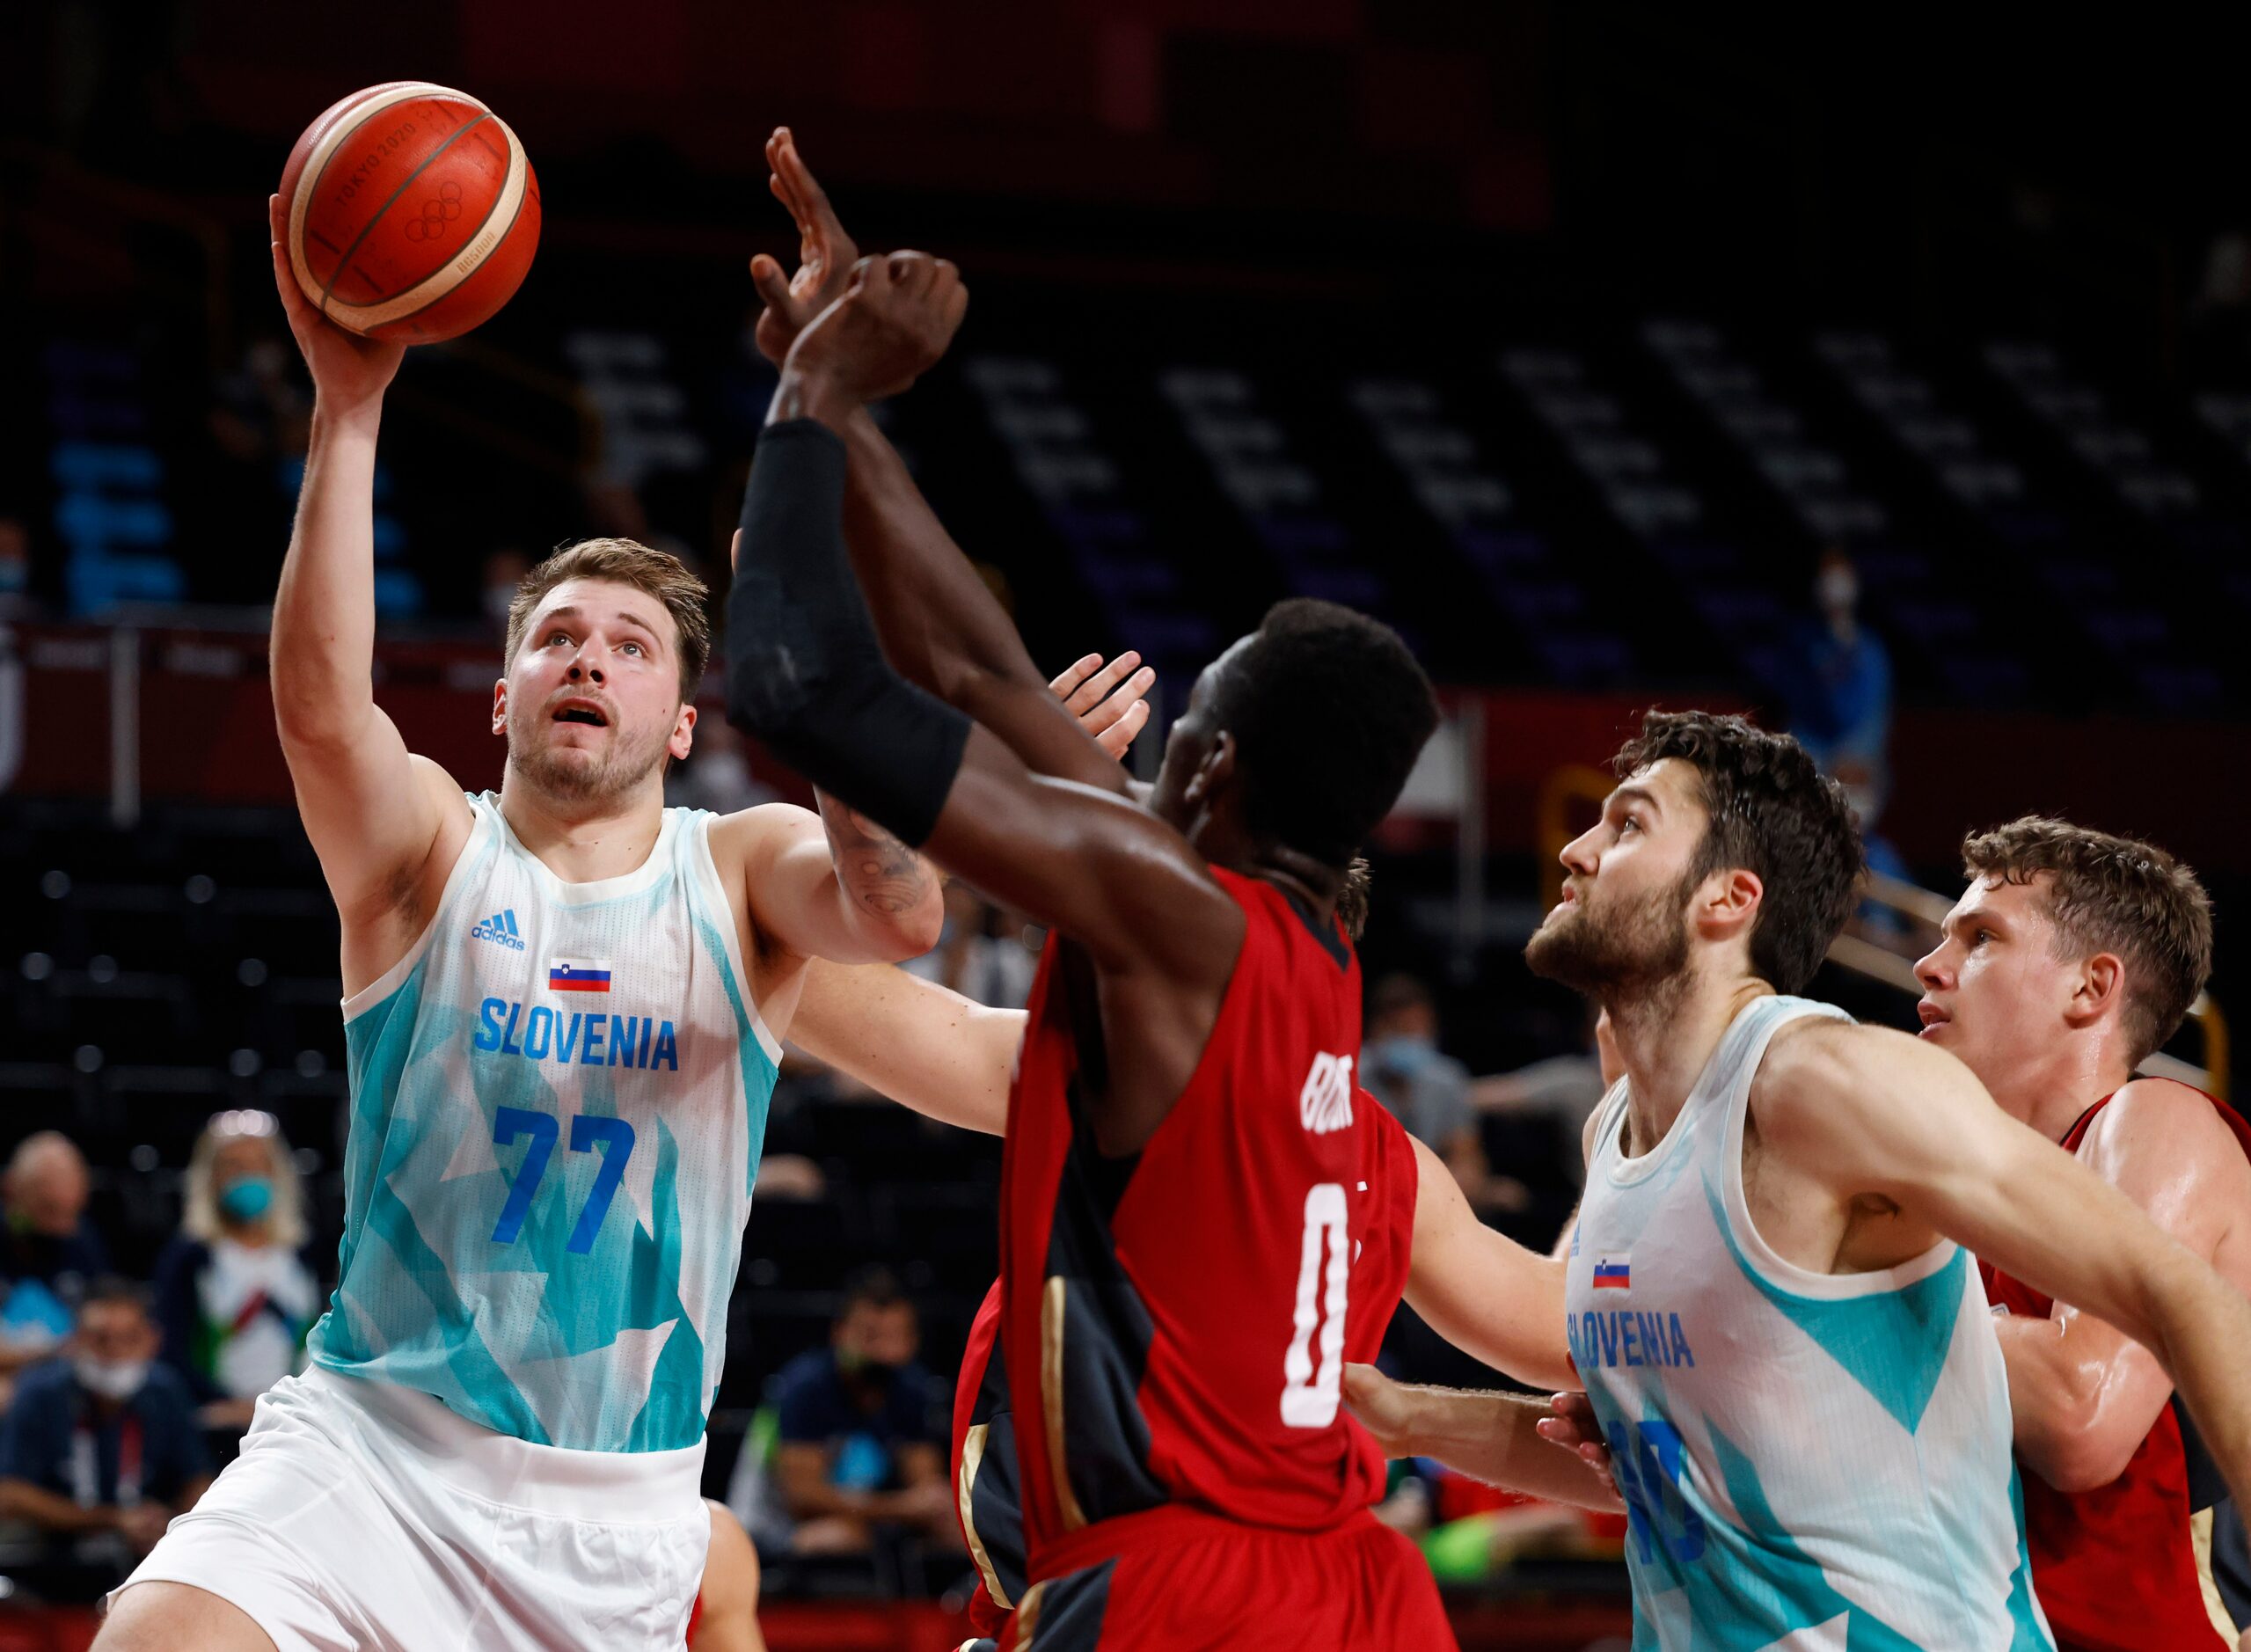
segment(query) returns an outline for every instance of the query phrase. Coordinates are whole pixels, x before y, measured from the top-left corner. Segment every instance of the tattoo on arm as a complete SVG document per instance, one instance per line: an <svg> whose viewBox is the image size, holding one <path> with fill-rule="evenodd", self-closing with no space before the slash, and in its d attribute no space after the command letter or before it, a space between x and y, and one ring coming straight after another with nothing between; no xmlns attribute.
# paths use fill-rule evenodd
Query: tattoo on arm
<svg viewBox="0 0 2251 1652"><path fill-rule="evenodd" d="M866 910L888 918L912 912L927 896L935 874L932 865L897 837L851 809L824 797L822 813L840 878L852 899Z"/></svg>

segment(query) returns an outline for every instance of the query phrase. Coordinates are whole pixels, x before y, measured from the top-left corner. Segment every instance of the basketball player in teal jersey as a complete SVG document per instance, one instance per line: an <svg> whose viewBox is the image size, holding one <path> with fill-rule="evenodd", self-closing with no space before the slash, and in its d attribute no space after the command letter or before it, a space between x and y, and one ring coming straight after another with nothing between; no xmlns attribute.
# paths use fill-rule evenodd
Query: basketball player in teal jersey
<svg viewBox="0 0 2251 1652"><path fill-rule="evenodd" d="M925 862L845 811L771 806L722 818L662 807L663 768L690 752L708 640L702 586L674 559L625 541L595 541L559 553L529 576L513 604L492 724L509 749L501 791L467 797L435 764L411 755L373 697L372 473L381 400L402 352L344 334L310 308L283 260L274 219L276 282L317 388L311 454L273 618L272 665L277 720L304 822L339 910L352 1109L339 1286L309 1341L312 1369L262 1398L239 1458L114 1595L103 1648L679 1647L710 1532L699 1488L705 1415L723 1363L725 1319L778 1057L809 959L897 960L928 949L943 918L939 884Z"/></svg>
<svg viewBox="0 0 2251 1652"><path fill-rule="evenodd" d="M2179 1386L2233 1486L2251 1487L2251 1306L2207 1264L2166 1237L2125 1196L1999 1108L1967 1068L1943 1050L1799 997L1848 912L1860 856L1842 795L1794 742L1727 717L1653 713L1618 759L1622 779L1595 827L1564 850L1566 894L1526 949L1533 969L1595 996L1608 1012L1626 1074L1589 1123L1587 1191L1568 1245L1566 1334L1631 1516L1637 1648L2019 1648L2052 1646L2026 1561L2004 1364L1971 1254L2112 1322L2150 1349ZM1392 1451L1427 1452L1483 1474L1530 1409L1504 1397L1404 1388L1361 1370L1348 1378L1349 1400ZM1576 1438L1568 1421L1539 1423L1550 1438Z"/></svg>

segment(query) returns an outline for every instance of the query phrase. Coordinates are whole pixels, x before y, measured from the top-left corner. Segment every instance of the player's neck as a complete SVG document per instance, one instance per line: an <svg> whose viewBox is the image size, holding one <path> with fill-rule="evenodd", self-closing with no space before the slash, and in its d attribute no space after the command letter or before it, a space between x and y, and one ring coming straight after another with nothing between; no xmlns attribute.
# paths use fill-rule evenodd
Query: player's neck
<svg viewBox="0 0 2251 1652"><path fill-rule="evenodd" d="M2131 1077L2130 1070L2109 1048L2107 1042L2068 1035L2047 1042L2042 1058L2024 1064L2003 1080L1987 1085L2001 1108L2051 1141L2060 1142L2085 1111L2124 1085Z"/></svg>
<svg viewBox="0 0 2251 1652"><path fill-rule="evenodd" d="M562 804L522 782L511 769L503 780L499 808L509 828L524 848L562 881L570 884L598 881L631 874L645 864L661 830L663 808L661 786L643 787L627 798L595 804Z"/></svg>
<svg viewBox="0 0 2251 1652"><path fill-rule="evenodd" d="M1741 974L1714 977L1692 969L1630 1003L1608 1003L1613 1040L1628 1077L1633 1149L1637 1156L1662 1141L1677 1117L1720 1042L1743 1007L1774 990L1765 981Z"/></svg>
<svg viewBox="0 0 2251 1652"><path fill-rule="evenodd" d="M1215 861L1232 871L1274 884L1312 912L1317 920L1325 924L1332 920L1348 874L1285 845L1270 844L1248 847L1240 857Z"/></svg>

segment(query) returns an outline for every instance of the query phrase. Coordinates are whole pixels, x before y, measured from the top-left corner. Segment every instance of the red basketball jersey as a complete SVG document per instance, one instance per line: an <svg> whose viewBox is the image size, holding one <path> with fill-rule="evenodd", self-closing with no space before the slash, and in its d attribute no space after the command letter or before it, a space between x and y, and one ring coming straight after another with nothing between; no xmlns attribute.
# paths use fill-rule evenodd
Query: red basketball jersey
<svg viewBox="0 0 2251 1652"><path fill-rule="evenodd" d="M958 1377L952 1429L952 1466L958 1517L979 1577L967 1612L973 1629L978 1636L997 1637L1026 1588L1020 1491L1005 1363L998 1355L1001 1283L996 1279L973 1319Z"/></svg>
<svg viewBox="0 0 2251 1652"><path fill-rule="evenodd" d="M2087 1493L2058 1493L2034 1473L2021 1474L2027 1546L2037 1595L2063 1652L2128 1652L2157 1646L2176 1652L2233 1652L2207 1614L2194 1538L2188 1465L2177 1410L2168 1404L2116 1480ZM2017 1316L2049 1317L2053 1298L1981 1262L1989 1299ZM2112 1098L2108 1095L2081 1115L2060 1144L2075 1154L2094 1121ZM2250 1157L2251 1125L2225 1104L2209 1098Z"/></svg>
<svg viewBox="0 0 2251 1652"><path fill-rule="evenodd" d="M1043 1548L1096 1523L1171 1503L1282 1531L1324 1531L1370 1505L1385 1483L1381 1452L1338 1401L1342 1363L1373 1358L1404 1287L1415 1204L1416 1166L1405 1131L1356 1089L1362 985L1356 959L1337 925L1318 925L1271 884L1213 869L1246 917L1244 943L1201 1062L1173 1110L1134 1160L1103 1160L1087 1122L1080 1075L1101 1061L1099 1025L1083 954L1051 944L1035 983L1011 1108L1004 1173L1001 1343L1012 1385L1030 1575L1041 1577Z"/></svg>

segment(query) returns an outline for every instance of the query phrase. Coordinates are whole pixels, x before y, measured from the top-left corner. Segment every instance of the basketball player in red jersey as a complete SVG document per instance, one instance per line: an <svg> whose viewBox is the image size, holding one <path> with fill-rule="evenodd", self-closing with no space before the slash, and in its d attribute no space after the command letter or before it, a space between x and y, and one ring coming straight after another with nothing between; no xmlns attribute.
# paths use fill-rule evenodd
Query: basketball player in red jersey
<svg viewBox="0 0 2251 1652"><path fill-rule="evenodd" d="M1962 1058L2006 1110L2062 1145L2135 1201L2164 1231L2251 1292L2251 1128L2228 1107L2183 1084L2134 1072L2177 1028L2208 975L2212 945L2209 902L2192 873L2160 848L2055 820L2028 817L1964 841L1968 888L1945 921L1940 944L1920 961L1922 1037ZM2210 1520L2193 1495L2172 1384L2154 1356L2115 1327L1987 1267L2007 1371L2035 1586L2063 1652L2233 1648L2236 1631L2208 1611L2203 1568Z"/></svg>
<svg viewBox="0 0 2251 1652"><path fill-rule="evenodd" d="M1389 630L1328 603L1286 603L1200 678L1146 808L1049 693L990 593L943 536L855 532L884 624L881 647L842 545L848 470L871 475L888 457L866 441L866 400L902 390L943 353L967 302L949 265L898 254L859 264L848 289L791 347L745 502L741 564L729 606L729 714L805 774L1057 933L1036 984L1012 1106L1003 1223L1002 1344L1016 1382L1031 1587L1009 1634L1053 1645L1444 1644L1449 1637L1427 1570L1407 1545L1366 1514L1383 1474L1376 1447L1339 1407L1351 1246L1384 1220L1364 1186L1385 1152L1407 1152L1394 1124L1353 1107L1359 971L1334 910L1358 839L1389 809L1436 716L1428 681Z"/></svg>

